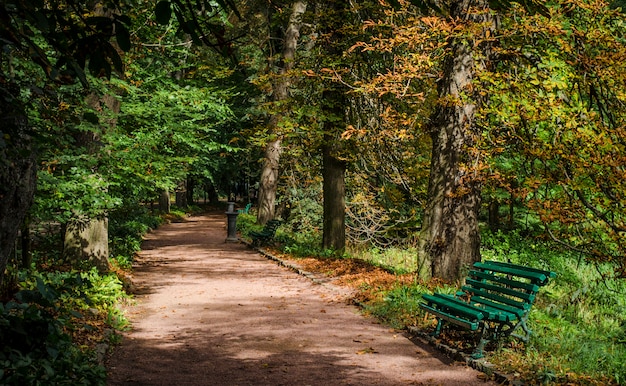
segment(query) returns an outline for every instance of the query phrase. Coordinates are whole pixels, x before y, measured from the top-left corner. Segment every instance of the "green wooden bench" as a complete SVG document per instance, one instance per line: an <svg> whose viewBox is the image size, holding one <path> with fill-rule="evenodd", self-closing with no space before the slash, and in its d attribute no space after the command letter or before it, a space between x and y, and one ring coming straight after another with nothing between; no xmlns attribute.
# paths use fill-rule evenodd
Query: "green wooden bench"
<svg viewBox="0 0 626 386"><path fill-rule="evenodd" d="M252 243L254 246L258 246L266 244L274 238L276 230L280 225L282 221L273 219L269 220L261 231L252 231L248 234L252 239Z"/></svg>
<svg viewBox="0 0 626 386"><path fill-rule="evenodd" d="M252 203L248 203L245 207L244 209L239 209L238 212L240 214L245 213L243 214L248 214L252 206Z"/></svg>
<svg viewBox="0 0 626 386"><path fill-rule="evenodd" d="M439 294L423 295L424 303L420 303L420 307L426 311L435 315L438 322L432 335L438 336L441 332L444 323L451 323L466 329L480 333L480 339L471 357L477 359L483 357L485 345L492 340L497 341L504 337L512 336L527 342L531 333L527 323L529 312L540 288L548 283L549 280L557 275L553 272L508 263L489 261L475 263L467 278L466 283L456 295Z"/></svg>

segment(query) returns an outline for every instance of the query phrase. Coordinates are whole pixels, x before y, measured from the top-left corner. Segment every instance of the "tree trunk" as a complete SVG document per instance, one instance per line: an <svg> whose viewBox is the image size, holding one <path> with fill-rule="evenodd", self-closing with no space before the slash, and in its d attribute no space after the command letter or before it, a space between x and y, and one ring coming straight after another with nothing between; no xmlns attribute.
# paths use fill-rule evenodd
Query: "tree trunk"
<svg viewBox="0 0 626 386"><path fill-rule="evenodd" d="M32 262L31 244L30 225L30 221L29 216L26 216L21 228L20 232L21 250L21 268L29 269Z"/></svg>
<svg viewBox="0 0 626 386"><path fill-rule="evenodd" d="M188 176L187 179L187 186L186 197L187 203L188 205L192 205L195 203L194 198L194 193L196 185L196 180L192 177Z"/></svg>
<svg viewBox="0 0 626 386"><path fill-rule="evenodd" d="M324 135L322 147L323 175L323 235L322 244L324 249L332 249L341 254L345 249L345 181L346 161L340 159L344 146L340 138L346 127L346 89L343 84L331 79L324 87L324 91L322 95L322 114L325 118L324 125ZM323 55L334 60L340 60L344 52L340 45L344 43L345 37L341 30L345 22L344 17L350 13L349 3L337 0L327 2L328 9L325 15L328 19L323 29L327 38L324 42Z"/></svg>
<svg viewBox="0 0 626 386"><path fill-rule="evenodd" d="M341 254L345 249L345 179L346 163L336 157L330 144L325 144L322 149L323 153L323 249L331 249Z"/></svg>
<svg viewBox="0 0 626 386"><path fill-rule="evenodd" d="M491 198L491 200L488 205L488 222L490 230L496 232L500 227L500 219L499 215L500 205L499 201L495 198Z"/></svg>
<svg viewBox="0 0 626 386"><path fill-rule="evenodd" d="M96 267L101 272L107 272L109 269L108 256L109 258L108 239L108 219L105 215L99 218L90 218L86 216L81 216L68 222L65 233L64 246L64 256L67 261L71 262L73 266L77 266L83 268Z"/></svg>
<svg viewBox="0 0 626 386"><path fill-rule="evenodd" d="M187 181L186 179L179 182L178 187L175 193L175 200L176 206L180 209L185 208L188 206L187 199Z"/></svg>
<svg viewBox="0 0 626 386"><path fill-rule="evenodd" d="M216 204L219 200L218 193L214 184L212 183L208 183L205 187L205 191L208 196L209 203L214 204Z"/></svg>
<svg viewBox="0 0 626 386"><path fill-rule="evenodd" d="M433 144L428 192L428 202L425 211L419 245L420 265L428 270L419 273L451 281L458 280L463 276L463 269L480 259L480 238L478 224L478 217L481 201L481 186L473 166L478 160L472 149L480 133L475 124L475 114L481 101L473 91L472 82L476 71L481 62L475 61L474 55L480 53L485 61L488 56L488 47L477 45L465 38L458 37L449 39L449 55L444 65L444 76L439 85L439 105L436 110L432 122L431 135ZM487 0L463 0L453 2L450 11L451 18L471 22L481 22L488 26L485 31L492 28Z"/></svg>
<svg viewBox="0 0 626 386"><path fill-rule="evenodd" d="M257 223L264 224L275 216L275 206L279 175L280 156L282 151L281 146L281 136L277 127L280 120L280 115L276 114L270 118L269 124L270 130L277 138L267 144L264 156L265 157L259 187ZM286 100L289 95L288 91L291 81L288 72L293 68L297 44L300 34L301 20L302 14L306 11L307 1L298 0L293 3L292 11L284 37L282 53L282 62L276 80L273 85L273 94L275 102Z"/></svg>
<svg viewBox="0 0 626 386"><path fill-rule="evenodd" d="M170 213L171 207L171 203L170 194L168 190L163 190L160 192L159 203L159 210L163 213Z"/></svg>
<svg viewBox="0 0 626 386"><path fill-rule="evenodd" d="M17 100L19 93L19 88L9 82L4 82L1 86L4 94L0 101L0 289L2 285L4 273L21 226L32 203L36 185L37 164L35 148L31 137L26 113L23 106Z"/></svg>
<svg viewBox="0 0 626 386"><path fill-rule="evenodd" d="M257 223L263 224L275 217L275 206L279 172L279 165L281 149L281 140L278 139L267 144L265 151L265 159L261 175L259 190Z"/></svg>
<svg viewBox="0 0 626 386"><path fill-rule="evenodd" d="M101 273L109 271L108 226L108 213L101 213L91 218L83 215L79 215L69 220L66 226L63 251L65 259L77 267L88 269L95 266ZM86 97L86 104L101 115L100 125L103 132L116 126L117 121L115 117L120 111L121 104L115 96L109 94L101 96L93 92ZM96 131L84 131L74 136L77 146L84 147L86 152L96 158L101 150L101 134ZM108 119L103 112L105 107L116 115Z"/></svg>

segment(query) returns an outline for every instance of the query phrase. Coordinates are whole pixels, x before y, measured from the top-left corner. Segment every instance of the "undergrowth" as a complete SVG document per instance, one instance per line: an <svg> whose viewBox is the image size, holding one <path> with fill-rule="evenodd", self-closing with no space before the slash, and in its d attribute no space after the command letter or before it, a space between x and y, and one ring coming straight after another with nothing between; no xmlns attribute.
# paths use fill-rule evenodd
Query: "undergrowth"
<svg viewBox="0 0 626 386"><path fill-rule="evenodd" d="M161 218L150 215L143 208L110 216L110 247L112 272L104 274L94 269L83 271L72 269L61 258L55 242L40 239L33 253L32 265L14 272L18 287L8 300L0 304L0 385L106 385L106 371L103 364L106 348L120 340L116 332L127 328L128 322L117 306L119 301L127 298L120 275L132 264L133 256L139 249L142 236L162 222ZM46 237L57 240L60 235L51 233Z"/></svg>

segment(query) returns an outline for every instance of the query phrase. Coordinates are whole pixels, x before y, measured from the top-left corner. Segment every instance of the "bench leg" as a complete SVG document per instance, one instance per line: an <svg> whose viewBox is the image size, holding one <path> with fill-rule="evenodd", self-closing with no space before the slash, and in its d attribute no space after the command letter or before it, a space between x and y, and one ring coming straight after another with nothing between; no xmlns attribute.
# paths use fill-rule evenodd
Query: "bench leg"
<svg viewBox="0 0 626 386"><path fill-rule="evenodd" d="M474 351L470 356L474 359L479 359L484 357L484 349L486 345L490 340L489 326L487 322L483 322L482 325L481 333L479 341Z"/></svg>
<svg viewBox="0 0 626 386"><path fill-rule="evenodd" d="M429 335L436 337L440 335L443 325L443 320L439 318L437 318L437 324L434 331Z"/></svg>
<svg viewBox="0 0 626 386"><path fill-rule="evenodd" d="M532 332L528 326L527 323L528 315L526 315L522 318L521 318L517 325L513 327L509 334L509 335L517 338L521 340L526 343L529 341ZM523 329L523 333L513 333L519 328Z"/></svg>

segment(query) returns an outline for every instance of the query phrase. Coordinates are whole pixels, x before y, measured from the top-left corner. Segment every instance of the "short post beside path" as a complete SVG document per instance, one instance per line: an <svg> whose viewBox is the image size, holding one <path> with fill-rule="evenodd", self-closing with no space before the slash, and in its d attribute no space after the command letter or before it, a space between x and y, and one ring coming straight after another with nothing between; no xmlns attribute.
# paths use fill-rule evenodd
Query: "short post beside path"
<svg viewBox="0 0 626 386"><path fill-rule="evenodd" d="M227 235L226 242L236 242L238 241L236 225L237 217L239 212L234 209L235 202L228 202L228 210L226 211L227 219Z"/></svg>

